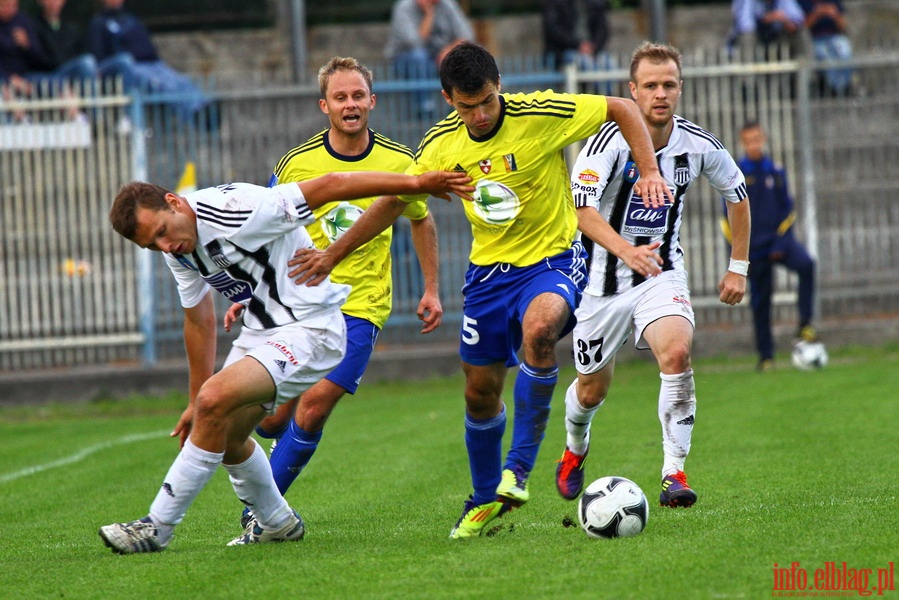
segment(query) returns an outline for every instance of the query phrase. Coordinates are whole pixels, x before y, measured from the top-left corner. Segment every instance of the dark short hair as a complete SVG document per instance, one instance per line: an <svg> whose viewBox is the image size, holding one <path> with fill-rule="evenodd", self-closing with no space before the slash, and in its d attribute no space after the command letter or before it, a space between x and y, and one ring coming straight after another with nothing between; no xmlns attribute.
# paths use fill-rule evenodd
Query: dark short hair
<svg viewBox="0 0 899 600"><path fill-rule="evenodd" d="M749 130L758 129L763 129L759 121L754 119L751 119L746 121L743 125L741 129L741 133Z"/></svg>
<svg viewBox="0 0 899 600"><path fill-rule="evenodd" d="M630 80L636 83L636 72L640 63L644 60L657 64L670 60L674 62L677 68L679 80L682 76L681 53L674 47L666 44L645 41L637 47L632 55L630 67Z"/></svg>
<svg viewBox="0 0 899 600"><path fill-rule="evenodd" d="M475 43L466 41L458 44L449 52L440 64L439 73L441 85L444 90L451 98L454 90L466 94L473 94L481 91L489 83L499 84L500 77L498 68L494 57L483 47Z"/></svg>
<svg viewBox="0 0 899 600"><path fill-rule="evenodd" d="M133 241L137 228L137 209L144 209L158 211L170 208L165 198L169 191L155 184L135 181L127 184L120 189L115 198L109 216L110 222L114 230L127 239Z"/></svg>

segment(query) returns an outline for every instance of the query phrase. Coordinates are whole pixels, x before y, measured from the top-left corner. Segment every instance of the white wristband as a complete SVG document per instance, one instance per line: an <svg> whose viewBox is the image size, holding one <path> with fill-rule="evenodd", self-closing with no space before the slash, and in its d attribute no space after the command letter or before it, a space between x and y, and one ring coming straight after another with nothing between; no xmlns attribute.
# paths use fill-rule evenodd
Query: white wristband
<svg viewBox="0 0 899 600"><path fill-rule="evenodd" d="M729 262L728 271L744 276L748 276L749 265L749 261L739 260L731 258Z"/></svg>

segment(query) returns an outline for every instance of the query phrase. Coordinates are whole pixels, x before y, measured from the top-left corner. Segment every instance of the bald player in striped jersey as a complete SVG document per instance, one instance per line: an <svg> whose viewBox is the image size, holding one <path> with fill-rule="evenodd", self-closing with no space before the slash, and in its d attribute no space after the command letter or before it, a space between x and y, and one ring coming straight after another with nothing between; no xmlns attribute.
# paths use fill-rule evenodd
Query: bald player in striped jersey
<svg viewBox="0 0 899 600"><path fill-rule="evenodd" d="M270 459L277 486L283 495L312 457L321 439L326 421L341 397L347 393L354 394L366 369L379 334L390 314L392 306L391 229L387 228L373 239L353 252L334 269L330 280L351 286L350 294L341 309L347 326L347 352L338 366L294 401L286 403L257 427L257 433L264 437L278 439ZM376 97L372 92L372 72L352 57L334 57L319 70L320 108L328 118L330 126L287 153L278 161L269 185L303 181L332 172L373 170L403 173L412 162L412 150L368 128L369 114L376 106ZM416 312L423 323L422 333L431 332L439 326L443 312L439 297L437 232L426 202L421 200L401 207L403 216L410 220L413 244L423 273L424 291ZM370 197L319 207L314 212L316 220L306 228L316 247L324 249L337 240L378 197ZM246 511L242 523L248 524Z"/></svg>
<svg viewBox="0 0 899 600"><path fill-rule="evenodd" d="M680 53L671 46L646 42L634 51L630 69L630 91L648 127L662 175L673 184L674 204L648 209L640 191L633 187L641 172L631 145L616 124L605 125L582 149L573 168L571 182L580 230L589 255L588 285L576 314L577 322L573 332L575 363L579 375L566 392L567 445L557 468L556 481L559 492L565 499L576 500L584 486L584 466L589 447L591 421L608 393L614 370L615 356L632 331L637 349L650 349L659 364L661 383L657 409L662 428L663 461L660 505L672 507L690 507L698 498L687 482L683 464L690 449L696 402L691 356L694 321L680 235L686 191L701 174L726 201L733 242L730 265L719 282L719 301L729 305L738 304L745 294L750 224L750 213L744 176L731 156L715 136L675 113L682 90Z"/></svg>
<svg viewBox="0 0 899 600"><path fill-rule="evenodd" d="M495 519L530 500L528 482L547 423L552 395L559 374L554 345L573 326L573 313L586 280L584 248L575 239L577 223L562 148L594 133L608 120L616 121L633 147L643 176L637 185L643 195L657 206L671 195L656 166L648 133L634 103L621 98L544 91L525 94L503 94L495 58L481 46L466 42L454 47L440 65L441 93L454 111L426 134L407 173L414 174L437 168L467 173L476 185L475 201L462 203L474 236L464 287L464 311L459 346L465 375L465 439L474 491L449 535L456 540L494 534L509 522ZM300 279L315 283L354 245L389 225L391 212L379 206L420 200L420 194L382 200L365 213L349 233L323 253L305 253L299 260ZM503 462L501 447L508 415L501 397L508 368L519 366L514 389L515 417L510 451Z"/></svg>
<svg viewBox="0 0 899 600"><path fill-rule="evenodd" d="M253 511L254 525L228 545L238 545L302 539L306 527L278 490L265 454L250 435L267 411L301 394L334 368L344 356L347 332L340 308L350 290L347 286L330 282L313 289L297 286L288 278L288 260L297 248L312 248L312 242L304 227L314 222L313 211L328 202L388 193L467 193L466 178L453 173L428 173L419 177L383 172L334 173L306 181L267 188L244 183L234 183L208 188L181 196L151 183L133 182L119 190L109 216L115 231L142 248L165 253L165 260L175 278L185 316L184 335L189 367L189 403L171 435L181 438L182 450L170 468L146 518L101 527L98 534L114 552L124 554L164 551L191 504L221 464L225 467L237 496ZM214 374L216 337L212 289L245 306L241 331L221 370Z"/></svg>

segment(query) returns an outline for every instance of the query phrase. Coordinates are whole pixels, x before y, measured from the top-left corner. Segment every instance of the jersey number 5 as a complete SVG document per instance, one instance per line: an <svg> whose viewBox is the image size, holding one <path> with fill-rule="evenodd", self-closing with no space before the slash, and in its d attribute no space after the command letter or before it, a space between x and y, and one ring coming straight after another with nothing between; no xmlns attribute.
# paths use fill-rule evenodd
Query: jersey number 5
<svg viewBox="0 0 899 600"><path fill-rule="evenodd" d="M464 315L463 314L462 335L462 341L469 345L476 345L479 341L479 334L475 328L477 324L477 320Z"/></svg>
<svg viewBox="0 0 899 600"><path fill-rule="evenodd" d="M577 339L577 359L580 364L586 366L592 363L599 363L602 359L602 349L604 342L604 338L589 340Z"/></svg>

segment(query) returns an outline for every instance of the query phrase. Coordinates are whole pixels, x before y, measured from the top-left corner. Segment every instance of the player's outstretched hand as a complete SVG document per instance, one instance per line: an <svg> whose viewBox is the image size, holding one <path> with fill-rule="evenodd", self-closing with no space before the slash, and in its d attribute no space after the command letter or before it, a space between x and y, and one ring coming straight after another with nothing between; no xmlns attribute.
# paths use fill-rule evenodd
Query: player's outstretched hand
<svg viewBox="0 0 899 600"><path fill-rule="evenodd" d="M230 332L233 325L240 319L245 307L239 303L234 303L226 312L223 319L224 328L226 332Z"/></svg>
<svg viewBox="0 0 899 600"><path fill-rule="evenodd" d="M435 294L425 292L417 308L417 316L422 322L421 334L425 334L435 330L440 326L443 314L443 308L438 296Z"/></svg>
<svg viewBox="0 0 899 600"><path fill-rule="evenodd" d="M658 208L667 204L673 204L674 198L670 188L660 174L652 174L640 177L634 186L634 191L642 198L645 207Z"/></svg>
<svg viewBox="0 0 899 600"><path fill-rule="evenodd" d="M746 284L746 277L742 275L729 271L727 271L719 284L719 298L721 302L730 305L735 305L742 301L745 294Z"/></svg>
<svg viewBox="0 0 899 600"><path fill-rule="evenodd" d="M631 246L625 254L621 257L627 266L644 277L652 277L660 274L663 260L656 250L661 244L660 240L650 244L637 246Z"/></svg>
<svg viewBox="0 0 899 600"><path fill-rule="evenodd" d="M462 172L436 171L430 171L418 176L422 192L447 200L451 200L451 193L455 194L461 198L472 201L473 197L474 187L470 185L471 177Z"/></svg>
<svg viewBox="0 0 899 600"><path fill-rule="evenodd" d="M293 279L296 285L315 286L324 281L334 268L335 262L326 251L313 248L303 248L295 251L294 257L288 261L288 266L293 267L288 273L289 277Z"/></svg>

